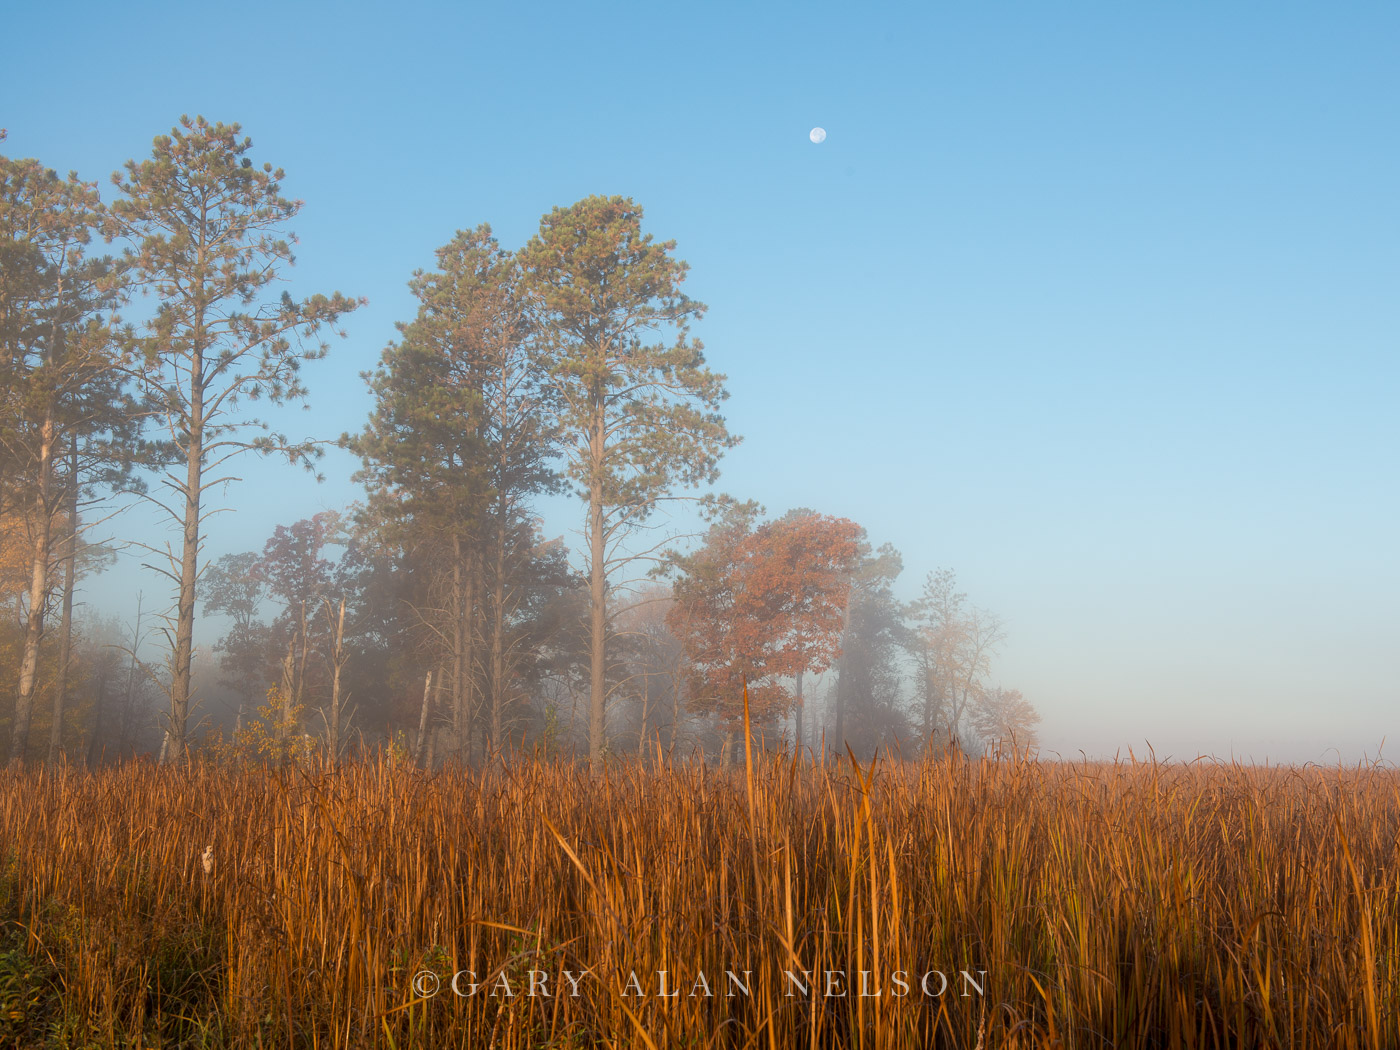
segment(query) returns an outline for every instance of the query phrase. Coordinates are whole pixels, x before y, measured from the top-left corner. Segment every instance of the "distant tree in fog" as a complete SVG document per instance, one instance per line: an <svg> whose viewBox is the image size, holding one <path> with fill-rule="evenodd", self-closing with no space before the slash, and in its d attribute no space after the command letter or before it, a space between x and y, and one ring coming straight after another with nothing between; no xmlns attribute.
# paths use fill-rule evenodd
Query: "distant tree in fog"
<svg viewBox="0 0 1400 1050"><path fill-rule="evenodd" d="M836 680L834 684L834 743L839 749L849 743L861 755L882 747L892 747L909 732L901 695L903 676L900 660L900 645L905 633L904 609L894 596L893 585L903 568L902 555L888 543L873 551L861 530L858 542L859 555L852 572Z"/></svg>
<svg viewBox="0 0 1400 1050"><path fill-rule="evenodd" d="M951 570L941 569L928 573L921 597L910 607L916 622L905 644L913 655L917 671L917 686L921 709L921 730L926 743L937 735L954 742L972 728L971 718L986 687L992 658L1006 636L1000 619L967 603L965 594L957 590L955 574Z"/></svg>
<svg viewBox="0 0 1400 1050"><path fill-rule="evenodd" d="M615 647L626 670L617 691L631 699L639 753L644 753L647 743L662 740L669 747L675 747L686 716L686 662L684 645L667 621L676 605L670 586L654 584L638 590L629 604L618 611L614 618Z"/></svg>
<svg viewBox="0 0 1400 1050"><path fill-rule="evenodd" d="M1019 690L1008 690L998 687L985 690L979 698L973 716L972 723L983 745L995 750L1022 749L1034 746L1037 742L1036 726L1041 722L1041 716L1031 704L1025 700Z"/></svg>
<svg viewBox="0 0 1400 1050"><path fill-rule="evenodd" d="M235 691L240 700L235 732L241 729L245 720L256 707L267 687L272 648L270 629L260 618L262 605L268 595L268 584L262 573L261 556L251 551L223 555L208 567L200 580L199 595L203 600L206 612L229 617L232 621L229 631L213 647L220 655L224 683Z"/></svg>

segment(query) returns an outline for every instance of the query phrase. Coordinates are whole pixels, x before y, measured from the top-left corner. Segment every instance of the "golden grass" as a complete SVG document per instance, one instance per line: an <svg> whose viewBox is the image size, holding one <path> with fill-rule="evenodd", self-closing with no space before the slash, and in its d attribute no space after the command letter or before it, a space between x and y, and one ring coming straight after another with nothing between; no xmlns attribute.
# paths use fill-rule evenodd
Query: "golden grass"
<svg viewBox="0 0 1400 1050"><path fill-rule="evenodd" d="M94 774L56 768L0 773L0 1042L64 1045L603 1047L1363 1047L1400 1047L1400 776L1389 770L941 760L864 769L759 756L735 775L693 764L622 765L604 772L529 760L431 774L389 762L316 770L132 764ZM456 971L475 971L478 993L459 999L447 985ZM412 975L426 969L442 979L436 997L414 996ZM917 982L928 969L947 974L947 992L925 998ZM812 995L795 994L783 971L810 971ZM845 997L822 995L825 971L842 971ZM550 996L526 994L531 970L543 972ZM561 971L592 971L572 997ZM895 971L904 971L911 994L896 999ZM714 995L688 995L703 971ZM658 970L679 997L658 998ZM212 842L213 873L205 874L202 854Z"/></svg>

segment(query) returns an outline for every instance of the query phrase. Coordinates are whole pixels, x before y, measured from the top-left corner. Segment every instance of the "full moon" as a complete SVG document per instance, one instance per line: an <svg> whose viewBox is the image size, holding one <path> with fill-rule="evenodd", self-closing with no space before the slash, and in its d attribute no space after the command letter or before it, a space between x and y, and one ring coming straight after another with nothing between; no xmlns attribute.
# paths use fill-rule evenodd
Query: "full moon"
<svg viewBox="0 0 1400 1050"><path fill-rule="evenodd" d="M825 129L820 127L814 127L811 131L809 135L810 140L815 144L819 144L824 141L827 136Z"/></svg>

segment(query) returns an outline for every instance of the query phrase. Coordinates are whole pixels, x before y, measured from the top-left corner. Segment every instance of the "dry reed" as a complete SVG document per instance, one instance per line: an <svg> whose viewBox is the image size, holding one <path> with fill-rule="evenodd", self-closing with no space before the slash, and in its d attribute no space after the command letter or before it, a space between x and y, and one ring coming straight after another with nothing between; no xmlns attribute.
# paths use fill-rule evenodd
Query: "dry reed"
<svg viewBox="0 0 1400 1050"><path fill-rule="evenodd" d="M95 773L53 768L0 774L0 1037L22 1045L616 1047L1343 1047L1400 1047L1400 777L1390 769L1253 768L1203 764L1065 764L950 758L867 768L756 755L736 774L684 762L619 765L596 776L573 765L522 760L432 774L387 760L332 769L128 765ZM942 995L924 995L918 980L931 970L947 977ZM437 975L436 995L414 994L419 971ZM677 997L659 997L660 970Z"/></svg>

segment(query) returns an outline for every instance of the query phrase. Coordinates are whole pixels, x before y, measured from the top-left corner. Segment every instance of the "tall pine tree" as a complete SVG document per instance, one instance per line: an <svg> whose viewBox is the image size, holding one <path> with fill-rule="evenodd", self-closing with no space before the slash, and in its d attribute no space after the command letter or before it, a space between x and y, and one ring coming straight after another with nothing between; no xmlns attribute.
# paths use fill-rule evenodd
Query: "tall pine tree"
<svg viewBox="0 0 1400 1050"><path fill-rule="evenodd" d="M345 443L362 458L371 495L369 516L381 522L403 547L448 567L436 588L443 598L423 603L432 635L444 643L450 672L453 724L460 745L471 735L476 710L484 710L483 735L499 746L504 743L519 653L512 621L549 559L540 546L529 514L531 497L556 486L556 474L549 468L556 411L554 400L532 358L517 263L484 225L459 233L437 253L438 269L416 274L410 286L422 304L414 321L400 325L401 340L385 349L379 369L369 379L378 401L367 429Z"/></svg>
<svg viewBox="0 0 1400 1050"><path fill-rule="evenodd" d="M521 252L534 323L548 374L561 403L561 440L568 476L587 505L587 558L590 581L590 760L597 764L606 746L608 577L638 555L622 543L677 487L708 483L717 476L717 459L738 440L730 436L717 408L726 395L723 376L706 369L700 341L689 338L688 327L706 308L680 291L688 266L673 256L675 241L659 242L641 231L642 209L628 198L592 196L543 217L539 233ZM657 332L674 335L649 343Z"/></svg>
<svg viewBox="0 0 1400 1050"><path fill-rule="evenodd" d="M34 160L13 160L0 155L0 477L3 481L0 508L7 504L25 529L28 572L22 646L9 758L11 764L24 759L34 707L39 651L58 547L75 551L79 487L84 477L80 447L110 463L114 446L130 447L136 412L125 392L110 313L123 293L108 259L87 256L86 246L105 219L95 186L71 174L66 181ZM71 589L75 563L69 560L68 584Z"/></svg>
<svg viewBox="0 0 1400 1050"><path fill-rule="evenodd" d="M142 359L135 375L159 405L164 431L179 465L164 475L160 506L182 529L180 548L153 551L169 563L160 570L176 587L176 606L167 635L171 645L170 712L164 754L171 761L183 753L191 697L193 630L206 490L234 479L218 468L241 453L278 454L308 466L321 449L317 442L290 440L241 408L245 400L305 400L300 365L325 356L329 347L318 335L363 302L336 293L295 300L287 291L272 297L270 289L294 259L284 226L302 206L281 196L282 170L252 164L250 139L240 136L240 127L184 117L170 135L156 137L150 159L130 162L112 179L125 196L111 207L117 231L132 240L125 260L130 277L158 297L156 315L137 344Z"/></svg>

